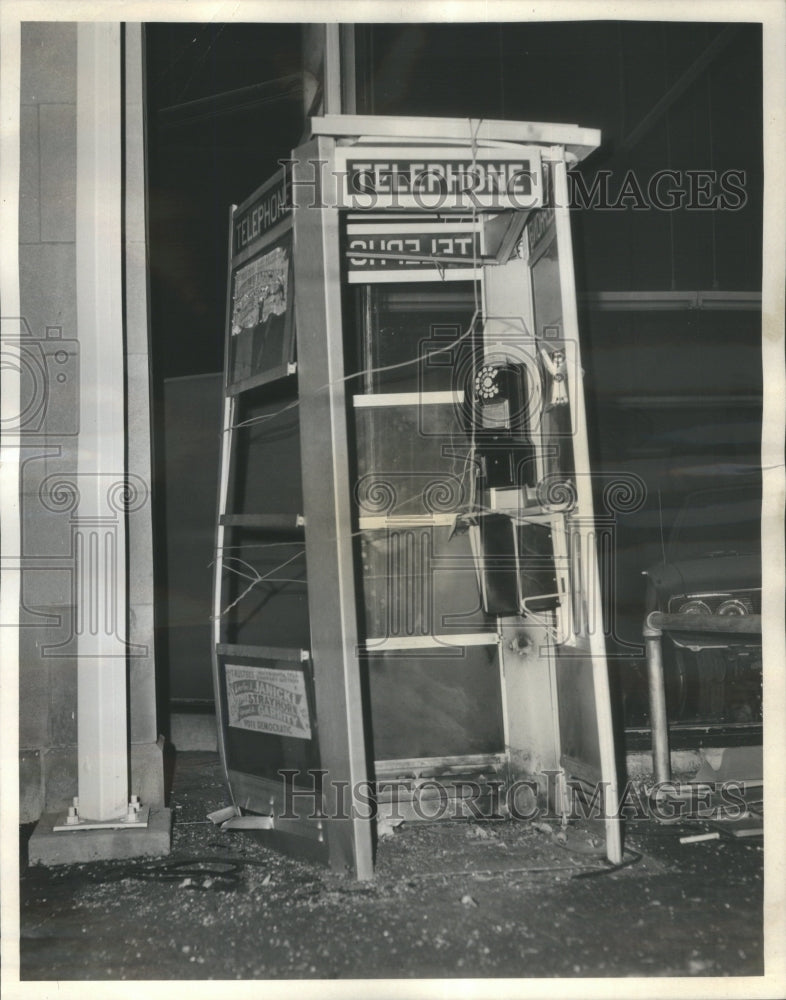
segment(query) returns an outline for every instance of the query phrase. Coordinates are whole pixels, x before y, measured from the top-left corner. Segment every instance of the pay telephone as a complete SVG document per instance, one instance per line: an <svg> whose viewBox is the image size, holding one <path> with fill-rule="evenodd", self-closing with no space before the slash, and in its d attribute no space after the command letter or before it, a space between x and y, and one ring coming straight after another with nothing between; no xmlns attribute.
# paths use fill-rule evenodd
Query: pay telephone
<svg viewBox="0 0 786 1000"><path fill-rule="evenodd" d="M488 357L475 371L472 388L474 427L474 437L484 480L487 488L515 488L525 486L534 486L536 481L535 450L529 439L529 378L525 365Z"/></svg>
<svg viewBox="0 0 786 1000"><path fill-rule="evenodd" d="M527 401L527 375L523 365L487 361L477 371L474 378L474 389L475 397L480 405L481 425L485 428L502 428L511 431L519 426L524 431L528 430L525 418L525 409Z"/></svg>

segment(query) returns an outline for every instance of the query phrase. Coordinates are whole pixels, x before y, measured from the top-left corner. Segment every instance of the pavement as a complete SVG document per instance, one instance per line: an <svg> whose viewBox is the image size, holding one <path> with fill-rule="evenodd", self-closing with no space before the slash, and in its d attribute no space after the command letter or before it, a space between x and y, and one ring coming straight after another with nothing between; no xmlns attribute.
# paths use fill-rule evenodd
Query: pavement
<svg viewBox="0 0 786 1000"><path fill-rule="evenodd" d="M205 980L376 980L372 995L383 996L382 981L472 979L492 985L496 978L521 980L638 977L757 977L763 974L763 837L735 837L704 822L668 824L642 819L625 825L625 866L612 870L597 851L602 831L587 820L562 832L554 823L450 820L439 823L404 823L379 840L375 879L361 883L278 853L265 844L264 833L223 832L206 819L208 813L230 803L216 753L194 752L177 754L170 803L173 816L172 853L166 857L47 866L27 864L25 845L31 830L22 830L21 923L21 981ZM718 838L681 844L681 836L718 832Z"/></svg>

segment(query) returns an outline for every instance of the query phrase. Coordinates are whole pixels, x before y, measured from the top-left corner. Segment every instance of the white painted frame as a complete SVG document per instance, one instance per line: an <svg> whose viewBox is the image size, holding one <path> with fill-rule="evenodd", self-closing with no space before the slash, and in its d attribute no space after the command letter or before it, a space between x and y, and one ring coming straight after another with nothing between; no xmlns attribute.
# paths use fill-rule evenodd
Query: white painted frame
<svg viewBox="0 0 786 1000"><path fill-rule="evenodd" d="M380 116L365 116L326 114L311 119L312 134L330 136L335 138L350 137L353 141L382 143L386 141L390 144L424 139L471 144L473 137L479 143L507 143L547 145L562 145L580 161L600 145L601 138L600 131L571 124L502 121L489 119Z"/></svg>
<svg viewBox="0 0 786 1000"><path fill-rule="evenodd" d="M78 633L78 761L80 817L99 821L116 819L127 814L129 782L128 768L127 663L117 650L118 632L124 627L101 602L111 601L115 609L126 610L126 522L122 512L115 520L114 564L110 560L109 536L100 522L107 520L107 479L124 482L126 471L124 391L123 243L122 214L123 183L121 27L119 23L79 23L77 35L77 167L76 214L77 310L81 360L80 427L78 442L79 520L84 526L83 539L96 558L84 562L81 570L87 590L76 595L76 623L92 622Z"/></svg>

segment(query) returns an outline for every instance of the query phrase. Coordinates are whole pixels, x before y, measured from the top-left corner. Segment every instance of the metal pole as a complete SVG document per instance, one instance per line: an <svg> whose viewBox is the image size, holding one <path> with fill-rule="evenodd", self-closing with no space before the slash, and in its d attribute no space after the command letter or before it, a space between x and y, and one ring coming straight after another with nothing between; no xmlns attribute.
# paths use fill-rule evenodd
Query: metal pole
<svg viewBox="0 0 786 1000"><path fill-rule="evenodd" d="M656 783L671 781L671 773L664 676L662 659L661 630L653 627L647 622L643 632L645 641L648 671L650 716L653 764Z"/></svg>

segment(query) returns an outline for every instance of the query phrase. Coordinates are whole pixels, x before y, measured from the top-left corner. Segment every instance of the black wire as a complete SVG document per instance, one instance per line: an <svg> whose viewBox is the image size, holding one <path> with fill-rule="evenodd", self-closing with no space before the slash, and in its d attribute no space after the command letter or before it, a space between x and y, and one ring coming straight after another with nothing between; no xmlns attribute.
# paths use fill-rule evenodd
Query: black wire
<svg viewBox="0 0 786 1000"><path fill-rule="evenodd" d="M188 858L141 866L125 866L103 874L91 876L98 882L115 882L130 879L142 881L181 883L180 887L197 890L223 890L237 887L240 883L240 875L245 862L241 860L210 856L202 858ZM189 878L195 880L183 886L182 881Z"/></svg>
<svg viewBox="0 0 786 1000"><path fill-rule="evenodd" d="M196 63L181 92L175 104L182 103L184 97L197 73L201 70L205 61L227 26L225 23L221 25L217 33L215 31L216 25L212 23L206 27L212 28L212 36L207 47L202 54L197 57ZM205 31L200 34L201 38Z"/></svg>
<svg viewBox="0 0 786 1000"><path fill-rule="evenodd" d="M209 856L198 858L191 857L141 866L124 865L102 874L91 873L90 878L97 883L109 883L130 880L165 883L177 883L179 888L200 891L224 891L237 888L241 883L243 869L250 866L269 867L269 862L250 859ZM624 851L629 857L620 863L599 868L593 868L571 875L571 879L586 879L614 873L642 860L642 855L630 849ZM427 872L411 873L410 878L419 879L460 875L481 874L469 872ZM522 869L533 873L570 870L571 865L554 867ZM482 874L505 876L511 874L511 869L495 871L490 870Z"/></svg>
<svg viewBox="0 0 786 1000"><path fill-rule="evenodd" d="M642 854L627 848L623 853L631 856L628 859L616 864L613 864L603 868L582 872L572 876L571 879L581 879L592 878L613 873L637 863L642 860Z"/></svg>

